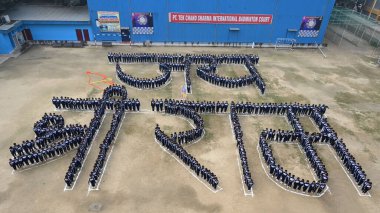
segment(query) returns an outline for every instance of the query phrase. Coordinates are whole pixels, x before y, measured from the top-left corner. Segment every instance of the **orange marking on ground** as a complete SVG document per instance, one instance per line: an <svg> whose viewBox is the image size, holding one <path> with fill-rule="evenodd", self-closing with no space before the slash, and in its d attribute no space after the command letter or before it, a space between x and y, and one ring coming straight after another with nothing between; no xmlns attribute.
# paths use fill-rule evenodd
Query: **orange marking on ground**
<svg viewBox="0 0 380 213"><path fill-rule="evenodd" d="M85 73L88 77L88 85L89 85L96 88L100 90L101 90L105 89L97 85L101 83L106 84L106 86L113 85L115 84L112 79L113 78L108 77L107 75L95 72L92 72L87 70ZM96 78L97 81L96 82L94 78Z"/></svg>

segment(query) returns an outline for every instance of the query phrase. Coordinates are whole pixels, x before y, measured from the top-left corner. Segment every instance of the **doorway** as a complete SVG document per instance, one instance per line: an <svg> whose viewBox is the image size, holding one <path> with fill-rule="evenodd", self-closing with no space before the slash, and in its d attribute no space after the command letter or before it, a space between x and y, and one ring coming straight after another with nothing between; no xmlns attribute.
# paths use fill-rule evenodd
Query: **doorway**
<svg viewBox="0 0 380 213"><path fill-rule="evenodd" d="M81 29L76 29L76 34L78 42L79 41L83 41L82 29L81 31Z"/></svg>
<svg viewBox="0 0 380 213"><path fill-rule="evenodd" d="M90 41L89 33L87 29L83 29L84 40L86 41Z"/></svg>
<svg viewBox="0 0 380 213"><path fill-rule="evenodd" d="M29 41L33 40L33 37L30 29L25 29L23 30L22 31L22 35L23 33L24 40Z"/></svg>
<svg viewBox="0 0 380 213"><path fill-rule="evenodd" d="M131 40L130 33L130 29L128 28L124 28L122 29L121 30L121 34L122 42L130 42Z"/></svg>

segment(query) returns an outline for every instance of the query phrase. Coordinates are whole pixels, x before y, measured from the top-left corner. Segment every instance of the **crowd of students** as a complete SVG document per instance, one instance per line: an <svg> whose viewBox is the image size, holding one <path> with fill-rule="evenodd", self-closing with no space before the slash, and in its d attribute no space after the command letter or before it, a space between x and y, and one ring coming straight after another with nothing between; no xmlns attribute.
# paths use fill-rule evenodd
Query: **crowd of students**
<svg viewBox="0 0 380 213"><path fill-rule="evenodd" d="M190 64L195 64L202 65L197 68L197 75L203 79L216 85L231 88L236 88L254 84L256 84L263 95L265 91L265 83L254 65L259 63L259 56L255 55L239 54L224 54L220 55L204 54L188 54L184 55L178 54L137 53L108 53L108 57L109 63L116 63L116 72L119 79L123 82L131 86L141 89L150 89L159 87L165 84L170 77L170 72L175 71L184 71L185 75L186 89L187 93L191 93L192 88L190 74L191 68ZM141 78L137 78L129 75L120 68L120 63L128 64L133 63L159 63L159 67L163 75L157 77L153 79ZM244 64L249 71L249 75L237 78L229 78L217 75L215 72L216 68L220 64Z"/></svg>
<svg viewBox="0 0 380 213"><path fill-rule="evenodd" d="M36 122L33 129L36 135L35 139L23 141L22 144L18 144L14 143L9 149L13 158L8 160L10 165L14 170L20 169L26 166L43 163L58 156L62 156L67 152L78 147L83 138L82 136L88 127L77 124L75 125L65 125L63 117L61 115L51 114L45 114L40 121Z"/></svg>
<svg viewBox="0 0 380 213"><path fill-rule="evenodd" d="M121 122L123 118L125 110L125 105L121 104L117 104L116 106L115 104L115 112L112 119L110 129L107 133L103 142L99 147L100 150L92 171L91 170L89 181L89 183L91 187L95 187L100 180L101 175L104 171L104 168L107 157L112 144L116 138L117 132L121 124ZM125 100L126 98L127 97L122 98Z"/></svg>
<svg viewBox="0 0 380 213"><path fill-rule="evenodd" d="M230 108L230 117L232 124L234 134L236 142L236 144L239 154L243 178L244 178L244 182L248 190L251 190L254 185L254 184L248 164L247 153L244 146L243 133L239 120L238 116L234 102L232 102Z"/></svg>
<svg viewBox="0 0 380 213"><path fill-rule="evenodd" d="M289 172L280 165L276 163L276 160L272 152L271 145L267 141L267 140L286 143L294 141L287 137L281 137L280 132L274 131L263 131L260 135L259 141L259 145L262 153L263 158L264 158L266 163L269 168L269 171L273 178L280 182L284 185L294 190L300 190L304 192L311 193L322 193L326 188L326 180L310 181L299 177L295 177L295 175ZM307 156L310 157L309 153Z"/></svg>
<svg viewBox="0 0 380 213"><path fill-rule="evenodd" d="M204 123L202 117L192 109L183 105L176 104L172 102L170 103L168 102L165 106L165 112L169 114L180 115L190 119L195 123L195 129L186 131L185 134L178 133L174 133L169 136L163 132L157 123L155 130L155 137L161 144L163 146L171 152L175 154L182 162L193 170L197 176L200 176L206 181L215 189L216 189L219 183L217 176L213 172L206 168L202 165L191 155L181 146L185 143L190 143L200 138L203 133L204 129Z"/></svg>
<svg viewBox="0 0 380 213"><path fill-rule="evenodd" d="M83 139L77 150L76 154L73 158L71 163L67 171L64 179L67 186L71 187L75 180L78 174L82 167L84 159L86 158L87 153L98 130L99 129L105 114L106 106L106 101L110 99L111 97L116 96L120 96L122 100L127 100L127 90L122 86L114 85L106 88L103 93L102 101L99 107L95 108L94 112L94 116L91 120Z"/></svg>
<svg viewBox="0 0 380 213"><path fill-rule="evenodd" d="M355 158L349 151L347 147L342 138L339 139L338 135L330 125L328 121L321 111L314 109L312 113L311 112L311 117L321 132L318 136L314 137L314 141L318 141L325 142L331 145L337 154L340 158L344 165L356 182L359 187L361 187L361 192L365 193L372 189L372 182L367 176L361 165L357 162Z"/></svg>
<svg viewBox="0 0 380 213"><path fill-rule="evenodd" d="M229 105L227 101L217 101L215 104L215 101L188 101L184 100L164 99L165 100L152 99L151 101L151 105L152 111L161 111L165 110L165 112L167 112L169 106L174 104L174 105L187 107L192 109L193 110L198 113L226 113Z"/></svg>
<svg viewBox="0 0 380 213"><path fill-rule="evenodd" d="M63 97L61 96L60 98L57 97L53 97L52 102L54 106L58 109L82 110L93 110L99 107L104 100L100 98L88 98L84 99L80 98L74 99L75 98ZM130 111L140 111L140 108L141 104L139 100L139 99L132 98L132 99L121 100L117 100L113 99L105 100L107 110L108 109L112 110L117 107L115 106L118 105L123 105L124 109Z"/></svg>
<svg viewBox="0 0 380 213"><path fill-rule="evenodd" d="M176 54L171 54L149 53L115 53L109 52L107 56L109 61L109 63L158 63L182 63L185 56L184 55Z"/></svg>
<svg viewBox="0 0 380 213"><path fill-rule="evenodd" d="M254 63L258 62L258 59L252 59L247 56L244 57L240 57L234 60L233 58L231 61L233 63L244 63L246 67L249 72L249 75L234 78L230 77L225 77L217 74L216 72L218 63L218 59L214 59L210 64L201 66L197 68L197 75L204 80L218 86L230 88L237 88L255 84L259 89L262 95L265 91L265 85L264 81L255 67Z"/></svg>
<svg viewBox="0 0 380 213"><path fill-rule="evenodd" d="M218 64L225 63L227 64L231 63L238 64L243 64L246 56L257 65L259 61L259 56L251 54L222 54L218 55L208 54L179 54L145 53L124 53L108 52L107 56L109 63L123 63L125 64L134 63L183 63L188 58L192 63L199 64L209 64L215 57Z"/></svg>
<svg viewBox="0 0 380 213"><path fill-rule="evenodd" d="M169 68L166 64L160 64L160 69L163 74L154 78L150 79L146 78L137 78L127 74L122 70L119 64L116 64L116 69L117 77L124 83L130 86L135 87L141 89L152 89L163 86L165 84L169 81L171 76L171 72Z"/></svg>
<svg viewBox="0 0 380 213"><path fill-rule="evenodd" d="M360 186L363 193L368 192L372 187L372 183L361 166L349 152L344 143L342 138L340 140L336 133L330 125L324 115L328 106L322 104L316 105L293 103L260 103L262 104L248 102L244 103L237 103L231 102L231 119L235 133L235 137L242 134L237 114L248 114L263 115L268 114L285 116L289 124L293 127L293 131L276 130L268 129L264 130L260 136L259 142L263 155L273 177L291 188L295 190L301 190L308 193L321 193L326 187L328 180L328 173L322 161L318 155L312 144L320 142L330 144L334 149L344 165L354 178L358 186ZM280 142L285 142L298 141L306 156L319 181L306 181L300 178L296 178L281 167L280 165L276 164L269 147L265 140L270 140ZM299 119L299 116L309 116L319 128L320 132L311 134L305 131ZM239 150L244 150L242 141L239 136L237 140L241 145L238 147L243 167L246 161L246 157L245 152Z"/></svg>
<svg viewBox="0 0 380 213"><path fill-rule="evenodd" d="M272 177L294 190L300 190L306 193L321 193L325 190L328 179L328 172L313 146L313 143L326 143L332 146L348 171L364 193L372 189L372 183L361 166L349 152L345 144L330 125L324 114L328 107L322 104L318 105L291 103L272 103L230 102L230 117L239 155L244 182L248 190L253 189L254 183L248 164L247 154L244 146L243 133L239 120L238 114L271 115L281 115L286 117L294 131L290 131L266 129L260 134L259 145ZM101 145L98 157L89 178L89 183L92 187L96 186L103 171L110 148L116 137L118 128L126 110L135 111L140 111L140 101L136 99L128 99L127 89L123 86L114 85L106 88L102 98L75 99L66 97L53 97L52 101L57 109L94 110L94 115L88 127L79 125L66 125L62 116L54 114L45 114L42 119L36 122L33 129L36 135L35 139L23 141L22 144L15 144L9 148L13 158L9 160L10 166L16 170L29 165L37 164L62 155L71 150L77 148L77 153L73 158L65 176L65 181L68 187L71 187L81 167L107 109L115 110L110 129ZM170 99L152 99L151 103L152 111L156 111L183 116L192 120L196 127L190 130L172 133L170 136L163 132L157 124L155 131L156 139L166 148L176 155L199 176L203 178L216 189L219 182L215 174L203 166L192 156L183 149L182 144L192 143L201 137L204 131L204 123L200 113L226 113L229 105L227 101L181 101ZM305 180L292 174L277 163L272 153L270 145L267 141L273 141L285 143L297 141L306 155L311 166L319 180L315 181ZM191 56L160 59L151 59L167 61L193 60L197 63L215 63L215 57L208 55ZM305 131L299 119L300 116L309 116L321 132L309 134ZM257 60L248 57L236 55L230 58L226 55L216 63L232 62L237 63L246 63L246 60ZM147 61L152 60L144 56L137 60ZM167 65L163 65L162 69L167 71ZM121 97L116 99L115 96Z"/></svg>
<svg viewBox="0 0 380 213"><path fill-rule="evenodd" d="M191 66L191 62L188 60L187 59L184 63L185 67L185 76L186 90L188 94L191 93L192 89L192 85L190 75Z"/></svg>

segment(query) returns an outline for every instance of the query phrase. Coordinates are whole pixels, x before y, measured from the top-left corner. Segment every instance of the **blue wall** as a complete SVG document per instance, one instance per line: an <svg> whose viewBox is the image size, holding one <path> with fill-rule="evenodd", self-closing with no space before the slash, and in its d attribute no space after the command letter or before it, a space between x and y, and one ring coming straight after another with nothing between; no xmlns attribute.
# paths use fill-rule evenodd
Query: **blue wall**
<svg viewBox="0 0 380 213"><path fill-rule="evenodd" d="M30 29L34 40L59 40L76 41L77 39L76 33L75 29L88 29L90 37L90 40L93 40L93 35L91 25L87 22L68 22L48 21L24 21L24 27Z"/></svg>
<svg viewBox="0 0 380 213"><path fill-rule="evenodd" d="M9 33L1 33L0 31L0 54L7 54L11 52L14 48L14 46L13 46L9 36Z"/></svg>
<svg viewBox="0 0 380 213"><path fill-rule="evenodd" d="M249 43L254 42L271 43L275 43L277 38L293 38L297 39L297 43L322 43L324 36L335 0L143 0L88 0L88 6L90 17L90 22L34 21L23 21L12 29L7 31L0 31L0 54L6 54L11 52L14 47L10 38L11 35L24 29L30 29L34 40L77 40L75 29L88 29L91 41L95 40L121 41L121 37L120 33L101 33L96 25L97 11L115 11L119 12L120 16L121 27L128 27L132 29L131 13L136 12L152 12L154 20L154 33L151 35L137 35L131 34L131 38L133 42L141 42L148 40L155 42L244 42ZM219 24L203 24L169 23L168 16L168 12L201 13L249 14L273 14L273 23L269 25ZM288 32L289 29L295 30L299 30L303 16L323 16L323 21L318 38L305 38L297 37L298 32ZM229 28L239 28L239 31L230 31Z"/></svg>
<svg viewBox="0 0 380 213"><path fill-rule="evenodd" d="M22 21L16 25L8 30L4 30L0 31L0 54L8 54L12 52L15 46L11 37L18 32L20 32L24 29L30 29L32 34L33 40L52 40L77 41L76 29L87 29L89 33L90 41L93 41L94 38L91 25L88 21L79 22L73 21ZM83 37L84 40L84 34Z"/></svg>
<svg viewBox="0 0 380 213"><path fill-rule="evenodd" d="M121 27L128 27L132 29L131 12L152 12L154 20L154 34L150 35L131 35L132 42L141 42L147 40L162 42L166 41L183 42L253 42L275 43L276 38L296 37L298 43L322 43L325 32L335 0L190 0L115 0L111 1L107 0L88 0L89 12L92 26L97 40L108 40L121 41L120 33L101 33L96 26L95 19L97 19L97 11L118 11L120 15ZM203 13L220 13L261 14L273 14L273 23L270 25L250 25L228 24L199 24L169 23L168 18L168 12ZM317 38L303 38L297 37L297 33L288 33L288 29L299 29L303 16L323 16L323 21L320 33ZM240 28L240 31L229 31L229 28Z"/></svg>

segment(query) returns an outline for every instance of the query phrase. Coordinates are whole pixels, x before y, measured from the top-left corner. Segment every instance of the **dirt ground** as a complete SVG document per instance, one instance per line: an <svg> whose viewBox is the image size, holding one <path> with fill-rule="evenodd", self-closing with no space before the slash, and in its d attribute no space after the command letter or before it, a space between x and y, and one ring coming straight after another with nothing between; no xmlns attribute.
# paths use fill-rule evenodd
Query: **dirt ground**
<svg viewBox="0 0 380 213"><path fill-rule="evenodd" d="M341 50L331 45L326 51L327 59L316 50L277 51L273 49L181 47L140 47L118 46L110 48L88 47L81 49L57 49L37 45L17 58L13 58L0 65L0 127L0 212L105 212L299 212L377 212L380 207L380 167L379 163L380 145L380 69L372 64L369 57ZM373 182L372 197L360 197L356 190L327 146L315 146L329 173L329 186L331 191L320 198L304 197L287 192L275 185L264 173L256 148L260 131L265 128L292 129L283 117L261 116L240 116L249 163L255 185L253 197L244 195L237 160L236 147L227 115L203 115L206 133L201 141L185 148L202 164L214 171L219 178L222 191L213 193L197 180L171 156L162 150L153 138L154 127L157 122L168 132L191 129L190 123L178 117L149 112L145 113L127 113L98 191L88 191L88 177L99 151L98 147L109 127L112 114L107 114L73 191L64 191L64 175L75 152L71 152L64 157L34 169L13 173L8 164L10 144L33 138L32 125L42 117L44 112L55 112L51 101L52 96L84 97L101 97L101 91L89 85L87 71L96 72L109 76L115 83L120 83L116 78L114 65L109 64L106 57L107 51L124 52L190 53L232 54L236 53L261 55L259 70L267 84L267 93L262 97L254 87L235 89L221 88L210 84L197 77L195 71L196 66L192 66L193 93L187 96L187 100L213 100L227 101L323 103L329 106L326 114L331 125L344 140L350 151L360 163ZM170 84L158 90L143 91L127 87L129 96L141 100L143 109L150 110L150 98L181 98L181 88L185 81L183 72L174 72ZM275 154L285 167L301 176L312 179L303 155L295 145L274 144L273 149ZM157 76L158 65L122 65L129 73L141 77ZM92 116L92 112L56 112L63 115L68 123L88 124ZM222 65L218 74L234 77L247 73L242 66ZM300 119L306 130L315 131L312 123L305 117ZM91 76L93 81L100 81L99 77ZM101 88L107 85L98 83Z"/></svg>

